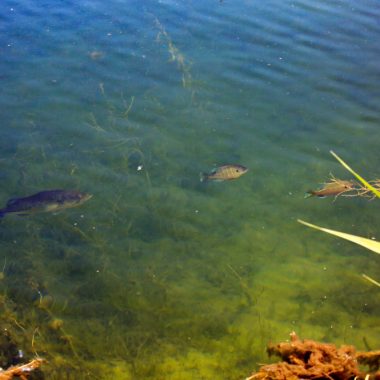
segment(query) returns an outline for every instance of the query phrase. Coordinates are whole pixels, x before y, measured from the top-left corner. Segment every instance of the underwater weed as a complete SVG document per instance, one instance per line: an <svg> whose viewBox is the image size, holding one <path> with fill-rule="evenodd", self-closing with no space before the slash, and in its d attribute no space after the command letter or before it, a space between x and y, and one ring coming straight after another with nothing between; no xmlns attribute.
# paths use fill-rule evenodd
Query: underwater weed
<svg viewBox="0 0 380 380"><path fill-rule="evenodd" d="M325 228L317 226L313 224L297 219L298 222L312 228L334 235L343 239L348 240L364 247L376 253L380 254L380 242L349 234ZM340 158L337 154L330 150L330 152L342 165L345 168L357 178L365 187L367 189L373 193L376 197L380 198L380 192L375 186L379 185L379 180L371 181L374 183L374 187L371 183L367 181L357 173ZM380 284L375 280L364 274L363 273L362 277L369 281L375 285L380 286ZM364 191L363 190L362 195L364 195L368 192Z"/></svg>
<svg viewBox="0 0 380 380"><path fill-rule="evenodd" d="M362 274L362 277L366 279L368 281L379 287L380 287L380 283L376 281L370 277L364 274Z"/></svg>
<svg viewBox="0 0 380 380"><path fill-rule="evenodd" d="M180 51L174 44L170 36L166 30L156 16L155 18L155 24L159 31L157 35L156 40L158 43L161 39L161 36L163 36L168 47L168 51L170 55L170 59L172 62L176 62L178 67L182 74L182 86L185 88L191 87L192 79L190 71L191 64L188 63L184 56Z"/></svg>
<svg viewBox="0 0 380 380"><path fill-rule="evenodd" d="M334 235L343 239L348 240L364 247L376 253L380 254L380 243L373 240L341 232L338 231L325 228L306 222L302 220L298 219L297 221L300 223L312 228Z"/></svg>
<svg viewBox="0 0 380 380"><path fill-rule="evenodd" d="M124 99L124 97L122 93L122 98L124 105L126 108L125 112L123 114L124 118L128 119L129 112L131 111L135 98L135 96L131 96L131 100L129 104L129 106Z"/></svg>
<svg viewBox="0 0 380 380"><path fill-rule="evenodd" d="M345 168L352 174L367 188L371 191L378 197L380 198L380 191L378 190L362 177L357 173L340 158L337 154L332 151L329 152L342 164L342 166Z"/></svg>
<svg viewBox="0 0 380 380"><path fill-rule="evenodd" d="M6 256L4 259L4 264L1 272L0 273L0 281L4 279L5 277L5 273L6 263L7 265Z"/></svg>

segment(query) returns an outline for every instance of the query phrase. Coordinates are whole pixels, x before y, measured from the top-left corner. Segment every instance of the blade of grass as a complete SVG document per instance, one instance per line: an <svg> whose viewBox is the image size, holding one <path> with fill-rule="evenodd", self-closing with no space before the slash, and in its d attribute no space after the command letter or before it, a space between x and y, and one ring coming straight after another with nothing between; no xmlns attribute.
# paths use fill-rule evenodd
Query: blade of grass
<svg viewBox="0 0 380 380"><path fill-rule="evenodd" d="M380 287L380 283L368 276L364 274L362 274L363 279L364 278L375 285L378 285L376 286Z"/></svg>
<svg viewBox="0 0 380 380"><path fill-rule="evenodd" d="M375 241L365 238L354 235L349 234L333 230L317 226L299 219L297 221L300 223L312 228L325 232L350 241L362 246L376 253L380 254L380 242Z"/></svg>
<svg viewBox="0 0 380 380"><path fill-rule="evenodd" d="M375 188L363 178L350 167L335 153L331 150L330 151L330 152L342 165L344 167L352 174L367 188L371 191L378 197L380 198L380 191L379 191Z"/></svg>

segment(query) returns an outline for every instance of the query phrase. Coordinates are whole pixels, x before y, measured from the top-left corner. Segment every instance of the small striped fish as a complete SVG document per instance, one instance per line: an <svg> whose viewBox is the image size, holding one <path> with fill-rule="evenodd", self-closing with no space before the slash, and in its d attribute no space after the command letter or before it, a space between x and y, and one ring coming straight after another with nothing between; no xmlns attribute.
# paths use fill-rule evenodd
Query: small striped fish
<svg viewBox="0 0 380 380"><path fill-rule="evenodd" d="M214 169L209 173L200 173L200 178L201 182L206 181L220 181L236 179L247 172L248 168L238 164L230 164L224 165L218 167Z"/></svg>
<svg viewBox="0 0 380 380"><path fill-rule="evenodd" d="M329 196L334 196L336 197L346 192L349 192L353 190L358 190L355 188L356 182L349 180L341 180L333 178L330 182L324 184L323 188L316 190L310 190L306 192L305 198L316 196L321 198Z"/></svg>

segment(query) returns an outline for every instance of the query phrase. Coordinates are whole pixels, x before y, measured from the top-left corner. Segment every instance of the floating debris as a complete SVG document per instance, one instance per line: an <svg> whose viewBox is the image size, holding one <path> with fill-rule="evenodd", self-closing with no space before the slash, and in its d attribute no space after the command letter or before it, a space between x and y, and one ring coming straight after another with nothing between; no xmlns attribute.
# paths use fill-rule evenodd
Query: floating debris
<svg viewBox="0 0 380 380"><path fill-rule="evenodd" d="M242 165L236 164L229 164L227 165L223 165L218 167L214 169L209 173L200 173L200 178L201 182L213 180L211 181L221 181L237 179L248 171L248 169Z"/></svg>
<svg viewBox="0 0 380 380"><path fill-rule="evenodd" d="M5 370L0 369L0 380L10 380L14 378L19 378L23 380L25 380L28 378L32 371L40 367L44 360L40 358L38 358L33 360L26 364L21 365L13 366Z"/></svg>
<svg viewBox="0 0 380 380"><path fill-rule="evenodd" d="M269 345L267 349L269 356L274 355L281 357L283 361L282 362L261 366L259 372L253 374L245 380L266 380L301 379L305 380L310 379L331 379L340 380L355 379L359 380L370 379L377 379L380 375L379 371L380 351L364 352L357 352L353 346L342 346L338 349L334 344L321 343L310 340L300 340L294 331L290 334L291 342L285 342L274 345ZM358 364L368 365L371 374L361 372Z"/></svg>

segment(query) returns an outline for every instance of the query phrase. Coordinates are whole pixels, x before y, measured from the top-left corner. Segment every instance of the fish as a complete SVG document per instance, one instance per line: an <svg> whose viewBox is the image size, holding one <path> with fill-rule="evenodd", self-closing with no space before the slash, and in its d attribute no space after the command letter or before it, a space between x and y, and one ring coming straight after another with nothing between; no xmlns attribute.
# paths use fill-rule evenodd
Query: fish
<svg viewBox="0 0 380 380"><path fill-rule="evenodd" d="M223 165L218 167L214 169L209 173L200 172L200 180L201 182L213 180L211 181L220 181L237 179L248 171L248 168L242 165L236 164L229 164Z"/></svg>
<svg viewBox="0 0 380 380"><path fill-rule="evenodd" d="M94 50L89 53L89 57L90 55L91 59L96 60L102 58L103 58L104 54L102 51L100 51Z"/></svg>
<svg viewBox="0 0 380 380"><path fill-rule="evenodd" d="M356 185L358 184L354 181L348 180L340 180L333 177L330 182L325 183L321 189L317 190L310 190L306 192L305 198L316 196L322 198L322 197L333 196L337 197L343 193L348 192L353 190L357 190Z"/></svg>
<svg viewBox="0 0 380 380"><path fill-rule="evenodd" d="M49 190L45 191L42 191L27 197L21 198L13 198L9 200L4 208L0 209L0 218L5 216L7 214L26 215L44 212L56 212L68 208L76 207L82 204L91 198L91 194L74 190Z"/></svg>

